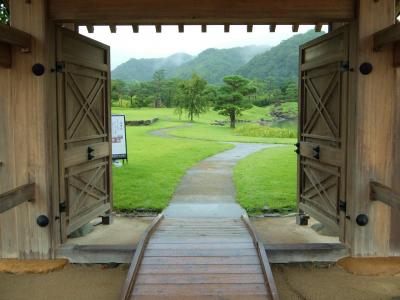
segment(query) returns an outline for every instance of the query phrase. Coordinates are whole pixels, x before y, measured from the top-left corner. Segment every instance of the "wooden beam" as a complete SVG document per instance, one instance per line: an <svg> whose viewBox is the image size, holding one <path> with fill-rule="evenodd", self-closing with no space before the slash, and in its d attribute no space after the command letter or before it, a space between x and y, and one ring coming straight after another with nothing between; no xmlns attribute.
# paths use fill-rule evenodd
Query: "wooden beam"
<svg viewBox="0 0 400 300"><path fill-rule="evenodd" d="M88 33L94 33L94 26L92 25L86 25L86 26Z"/></svg>
<svg viewBox="0 0 400 300"><path fill-rule="evenodd" d="M160 222L164 217L163 213L160 213L152 222L143 233L139 242L137 245L135 253L132 259L130 267L128 273L121 290L121 294L119 299L124 300L128 300L136 279L138 274L139 268L143 257L146 246L151 236L156 229Z"/></svg>
<svg viewBox="0 0 400 300"><path fill-rule="evenodd" d="M263 274L265 278L265 282L266 288L270 295L272 300L278 300L279 298L277 289L275 281L272 272L266 252L264 246L255 229L248 217L247 214L242 214L241 218L245 224L252 238L257 251L258 256L260 260L261 265Z"/></svg>
<svg viewBox="0 0 400 300"><path fill-rule="evenodd" d="M139 25L137 24L133 24L132 27L132 29L134 33L138 33L139 31Z"/></svg>
<svg viewBox="0 0 400 300"><path fill-rule="evenodd" d="M315 32L321 32L322 30L322 28L323 24L321 23L317 23L315 26Z"/></svg>
<svg viewBox="0 0 400 300"><path fill-rule="evenodd" d="M396 23L396 24L390 26L380 31L379 31L373 35L374 45L374 51L379 51L386 45L395 43L400 41L400 23Z"/></svg>
<svg viewBox="0 0 400 300"><path fill-rule="evenodd" d="M230 25L229 24L225 24L224 27L224 31L225 33L229 33L230 29Z"/></svg>
<svg viewBox="0 0 400 300"><path fill-rule="evenodd" d="M275 32L276 30L276 24L270 24L269 27L269 31L271 32Z"/></svg>
<svg viewBox="0 0 400 300"><path fill-rule="evenodd" d="M35 185L36 184L32 183L31 184L27 184L16 188L10 191L0 195L0 213L2 213L15 207L25 202L32 201L35 199Z"/></svg>
<svg viewBox="0 0 400 300"><path fill-rule="evenodd" d="M161 33L162 31L162 26L160 24L157 24L156 26L155 24L155 28L157 33Z"/></svg>
<svg viewBox="0 0 400 300"><path fill-rule="evenodd" d="M247 32L251 33L252 31L253 33L253 25L249 24L248 26L247 24Z"/></svg>
<svg viewBox="0 0 400 300"><path fill-rule="evenodd" d="M9 44L4 43L0 43L0 66L6 68L10 68L11 66L12 59L11 52L11 48ZM0 165L1 167L1 162Z"/></svg>
<svg viewBox="0 0 400 300"><path fill-rule="evenodd" d="M110 32L112 33L116 33L117 32L117 28L116 25L110 25L109 28L110 28Z"/></svg>
<svg viewBox="0 0 400 300"><path fill-rule="evenodd" d="M16 46L21 48L27 51L31 48L31 35L20 30L14 28L10 26L2 24L0 24L0 42Z"/></svg>
<svg viewBox="0 0 400 300"><path fill-rule="evenodd" d="M377 182L370 182L370 197L372 201L380 201L392 207L392 208L399 209L400 211L400 195L395 193L392 189Z"/></svg>
<svg viewBox="0 0 400 300"><path fill-rule="evenodd" d="M201 27L201 31L204 33L208 32L207 31L207 25L206 24L202 24Z"/></svg>
<svg viewBox="0 0 400 300"><path fill-rule="evenodd" d="M184 33L184 25L183 24L179 24L178 27L179 34L180 33Z"/></svg>
<svg viewBox="0 0 400 300"><path fill-rule="evenodd" d="M293 24L292 27L292 31L294 32L298 32L299 28L299 24Z"/></svg>
<svg viewBox="0 0 400 300"><path fill-rule="evenodd" d="M183 23L188 24L231 24L235 25L252 23L253 24L290 23L315 24L315 22L347 21L354 20L355 10L354 0L339 0L333 1L305 0L301 1L295 0L250 0L246 1L240 0L171 0L167 2L162 0L137 0L133 1L125 0L88 0L84 1L78 0L51 0L49 4L49 15L52 20L64 22L69 21L84 24L108 24L129 25L133 23L150 25L157 23L171 25Z"/></svg>

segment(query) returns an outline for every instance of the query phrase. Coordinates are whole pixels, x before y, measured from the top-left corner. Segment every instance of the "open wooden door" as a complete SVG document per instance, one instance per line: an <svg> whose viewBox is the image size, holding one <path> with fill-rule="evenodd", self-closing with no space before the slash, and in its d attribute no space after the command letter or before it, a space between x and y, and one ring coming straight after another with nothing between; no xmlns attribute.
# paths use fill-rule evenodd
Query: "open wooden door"
<svg viewBox="0 0 400 300"><path fill-rule="evenodd" d="M109 47L67 29L59 28L57 32L57 71L59 154L60 202L61 235L64 242L67 235L97 217L111 211L112 196L111 183L111 149L110 126L111 115L110 108L110 52Z"/></svg>
<svg viewBox="0 0 400 300"><path fill-rule="evenodd" d="M347 131L349 60L349 31L347 25L333 32L327 34L302 46L300 50L300 87L299 136L298 195L298 209L305 212L337 232L344 239L344 222L346 206L345 192L346 188L346 161L348 129Z"/></svg>

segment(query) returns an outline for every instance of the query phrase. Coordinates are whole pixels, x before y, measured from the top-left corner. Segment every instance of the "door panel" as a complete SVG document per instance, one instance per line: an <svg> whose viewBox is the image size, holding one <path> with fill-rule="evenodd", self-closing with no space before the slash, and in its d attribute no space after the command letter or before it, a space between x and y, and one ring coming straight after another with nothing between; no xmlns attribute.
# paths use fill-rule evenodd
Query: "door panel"
<svg viewBox="0 0 400 300"><path fill-rule="evenodd" d="M62 235L64 241L68 234L100 215L104 214L111 209L111 151L110 124L111 114L110 110L109 65L109 47L71 31L59 28L57 32L57 79L58 101L59 148L60 192L60 208Z"/></svg>
<svg viewBox="0 0 400 300"><path fill-rule="evenodd" d="M299 192L298 199L299 209L309 214L338 233L343 236L344 225L342 221L345 213L340 211L345 205L345 187L347 134L348 78L349 52L348 47L348 28L344 27L336 31L325 35L304 45L300 49L300 93L299 150L299 172L298 176L299 184Z"/></svg>

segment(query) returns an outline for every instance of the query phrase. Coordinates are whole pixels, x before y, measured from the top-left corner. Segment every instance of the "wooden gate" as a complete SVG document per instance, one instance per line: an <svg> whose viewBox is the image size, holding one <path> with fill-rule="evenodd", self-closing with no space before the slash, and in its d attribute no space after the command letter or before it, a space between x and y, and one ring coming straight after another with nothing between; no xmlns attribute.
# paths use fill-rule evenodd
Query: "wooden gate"
<svg viewBox="0 0 400 300"><path fill-rule="evenodd" d="M300 49L300 83L299 142L297 146L299 147L298 202L299 210L307 213L337 232L343 239L344 235L344 221L346 206L345 198L346 180L347 124L348 98L349 46L349 32L347 26L323 36L304 45Z"/></svg>
<svg viewBox="0 0 400 300"><path fill-rule="evenodd" d="M57 59L56 70L57 74L59 145L60 205L61 231L62 240L65 241L67 235L98 216L102 215L111 210L112 197L111 190L111 154L110 121L111 117L110 106L110 86L109 47L71 31L61 28L57 29Z"/></svg>

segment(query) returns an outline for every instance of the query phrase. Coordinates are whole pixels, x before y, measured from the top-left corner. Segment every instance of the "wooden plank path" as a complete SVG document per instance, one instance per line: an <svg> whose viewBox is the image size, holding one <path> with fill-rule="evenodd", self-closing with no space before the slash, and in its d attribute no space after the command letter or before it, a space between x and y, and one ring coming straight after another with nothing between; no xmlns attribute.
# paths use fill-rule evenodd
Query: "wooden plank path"
<svg viewBox="0 0 400 300"><path fill-rule="evenodd" d="M223 218L219 219L209 218L164 218L160 214L145 233L137 249L121 294L121 299L125 300L132 299L220 299L278 299L275 285L265 252L246 216L239 218Z"/></svg>
<svg viewBox="0 0 400 300"><path fill-rule="evenodd" d="M144 234L137 248L121 294L121 300L164 299L188 299L192 300L215 299L221 300L234 299L278 299L277 292L264 247L258 238L243 208L235 201L236 193L232 175L233 168L239 160L251 154L266 148L276 147L273 145L236 143L233 149L219 153L204 160L188 170L177 187L169 205L165 210L163 215L158 216Z"/></svg>

